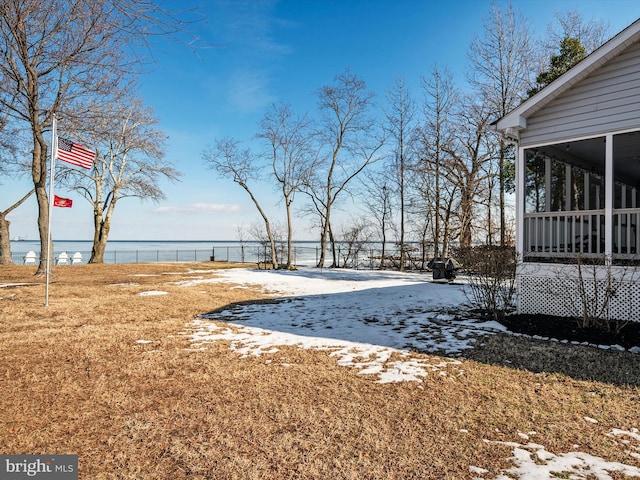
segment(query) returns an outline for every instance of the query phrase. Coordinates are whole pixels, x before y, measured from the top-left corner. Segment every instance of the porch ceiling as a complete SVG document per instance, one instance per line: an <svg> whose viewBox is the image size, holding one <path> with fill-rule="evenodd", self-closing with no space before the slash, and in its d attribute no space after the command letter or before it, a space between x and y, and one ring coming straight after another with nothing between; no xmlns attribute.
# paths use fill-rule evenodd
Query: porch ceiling
<svg viewBox="0 0 640 480"><path fill-rule="evenodd" d="M604 144L606 138L600 137L581 141L566 142L539 148L540 152L568 163L581 166L596 172L603 173L605 149ZM628 184L640 184L640 132L632 132L627 134L614 135L614 155L615 177L624 181Z"/></svg>

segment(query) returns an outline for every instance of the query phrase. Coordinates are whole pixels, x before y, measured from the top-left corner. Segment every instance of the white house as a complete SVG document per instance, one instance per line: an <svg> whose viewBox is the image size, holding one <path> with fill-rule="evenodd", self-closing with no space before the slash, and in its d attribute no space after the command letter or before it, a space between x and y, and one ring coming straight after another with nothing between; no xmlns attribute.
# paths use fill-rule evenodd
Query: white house
<svg viewBox="0 0 640 480"><path fill-rule="evenodd" d="M517 303L519 313L540 313L568 316L581 316L582 300L588 297L591 302L609 300L600 314L612 319L640 321L640 241L638 226L640 218L640 109L640 18L560 77L498 121L495 126L505 139L517 144L516 179L516 237L518 294Z"/></svg>

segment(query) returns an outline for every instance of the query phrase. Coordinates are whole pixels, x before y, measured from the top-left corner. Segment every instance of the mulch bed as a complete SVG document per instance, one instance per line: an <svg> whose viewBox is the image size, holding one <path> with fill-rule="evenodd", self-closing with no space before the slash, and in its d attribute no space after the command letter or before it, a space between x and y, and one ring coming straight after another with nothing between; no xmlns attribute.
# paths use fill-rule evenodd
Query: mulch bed
<svg viewBox="0 0 640 480"><path fill-rule="evenodd" d="M640 322L630 322L618 332L609 332L603 329L590 328L586 329L581 327L575 318L559 317L544 315L526 315L509 315L500 322L512 332L535 336L545 337L578 342L586 342L596 345L619 345L627 349L640 346Z"/></svg>

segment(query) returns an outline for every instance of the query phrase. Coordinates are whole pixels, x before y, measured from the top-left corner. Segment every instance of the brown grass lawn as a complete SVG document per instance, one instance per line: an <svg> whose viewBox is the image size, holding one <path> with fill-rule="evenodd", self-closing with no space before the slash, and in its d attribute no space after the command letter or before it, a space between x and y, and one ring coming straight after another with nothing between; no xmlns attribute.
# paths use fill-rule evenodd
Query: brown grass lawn
<svg viewBox="0 0 640 480"><path fill-rule="evenodd" d="M461 377L430 375L421 383L378 384L374 378L340 366L325 352L285 348L267 356L243 359L223 342L209 344L205 350L192 349L184 332L195 316L232 303L260 298L265 295L249 289L233 289L227 284L174 285L193 276L190 269L210 270L232 266L210 263L181 264L89 265L54 267L49 306L45 307L44 279L34 278L34 266L0 266L0 283L23 283L27 285L0 288L0 453L27 454L78 453L81 479L439 479L493 478L512 466L513 447L494 441L527 443L522 434L556 454L577 451L639 467L640 442L631 437L609 435L615 429L629 430L640 427L640 390L637 384L637 354L598 353L613 373L610 380L601 372L590 381L561 367L573 359L568 345L556 345L550 350L533 341L495 337L463 361ZM527 364L545 356L549 369ZM167 295L141 296L137 293L152 290L167 291ZM481 475L470 471L470 465L488 470Z"/></svg>

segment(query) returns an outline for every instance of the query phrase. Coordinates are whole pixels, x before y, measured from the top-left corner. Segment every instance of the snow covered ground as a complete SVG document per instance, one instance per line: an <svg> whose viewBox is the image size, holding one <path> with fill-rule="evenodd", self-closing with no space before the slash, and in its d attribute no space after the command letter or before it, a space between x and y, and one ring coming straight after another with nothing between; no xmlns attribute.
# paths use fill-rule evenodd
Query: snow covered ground
<svg viewBox="0 0 640 480"><path fill-rule="evenodd" d="M238 288L257 287L278 297L276 302L246 305L196 318L186 329L194 348L206 348L207 343L225 340L242 356L257 356L274 352L284 345L327 351L341 365L358 369L360 374L371 375L379 382L419 381L427 375L464 375L464 363L457 358L484 336L507 331L498 323L470 319L455 314L469 309L463 281L452 284L432 283L430 275L398 272L304 269L293 272L261 271L250 269L232 269L218 272L193 272L194 279L178 283L188 288L210 282L228 282ZM610 461L578 451L554 454L530 439L536 432L520 433L524 443L508 443L513 449L513 467L503 472L498 478L503 480L515 478L525 480L557 478L552 472L562 471L566 479L610 479L613 472L633 478L640 478L640 468ZM640 435L637 428L630 431L616 429L610 433L628 446L630 458L640 459ZM470 472L475 479L482 479L487 471L481 467L470 465ZM415 351L442 356L417 355ZM584 418L589 424L598 420Z"/></svg>
<svg viewBox="0 0 640 480"><path fill-rule="evenodd" d="M423 274L370 271L304 269L292 272L242 270L236 269L222 272L217 279L197 279L184 284L213 281L256 286L281 298L277 303L247 305L233 310L203 316L194 322L192 340L197 346L220 339L230 340L234 349L245 355L257 355L273 351L283 345L294 345L301 348L329 350L341 365L356 367L363 374L376 374L379 382L415 381L433 371L443 375L461 373L459 360L430 362L428 358L411 355L411 350L457 357L465 350L473 347L479 336L505 331L499 323L456 319L452 312L467 301L461 285L438 284L430 282L430 277ZM209 320L223 320L231 323L227 328Z"/></svg>

